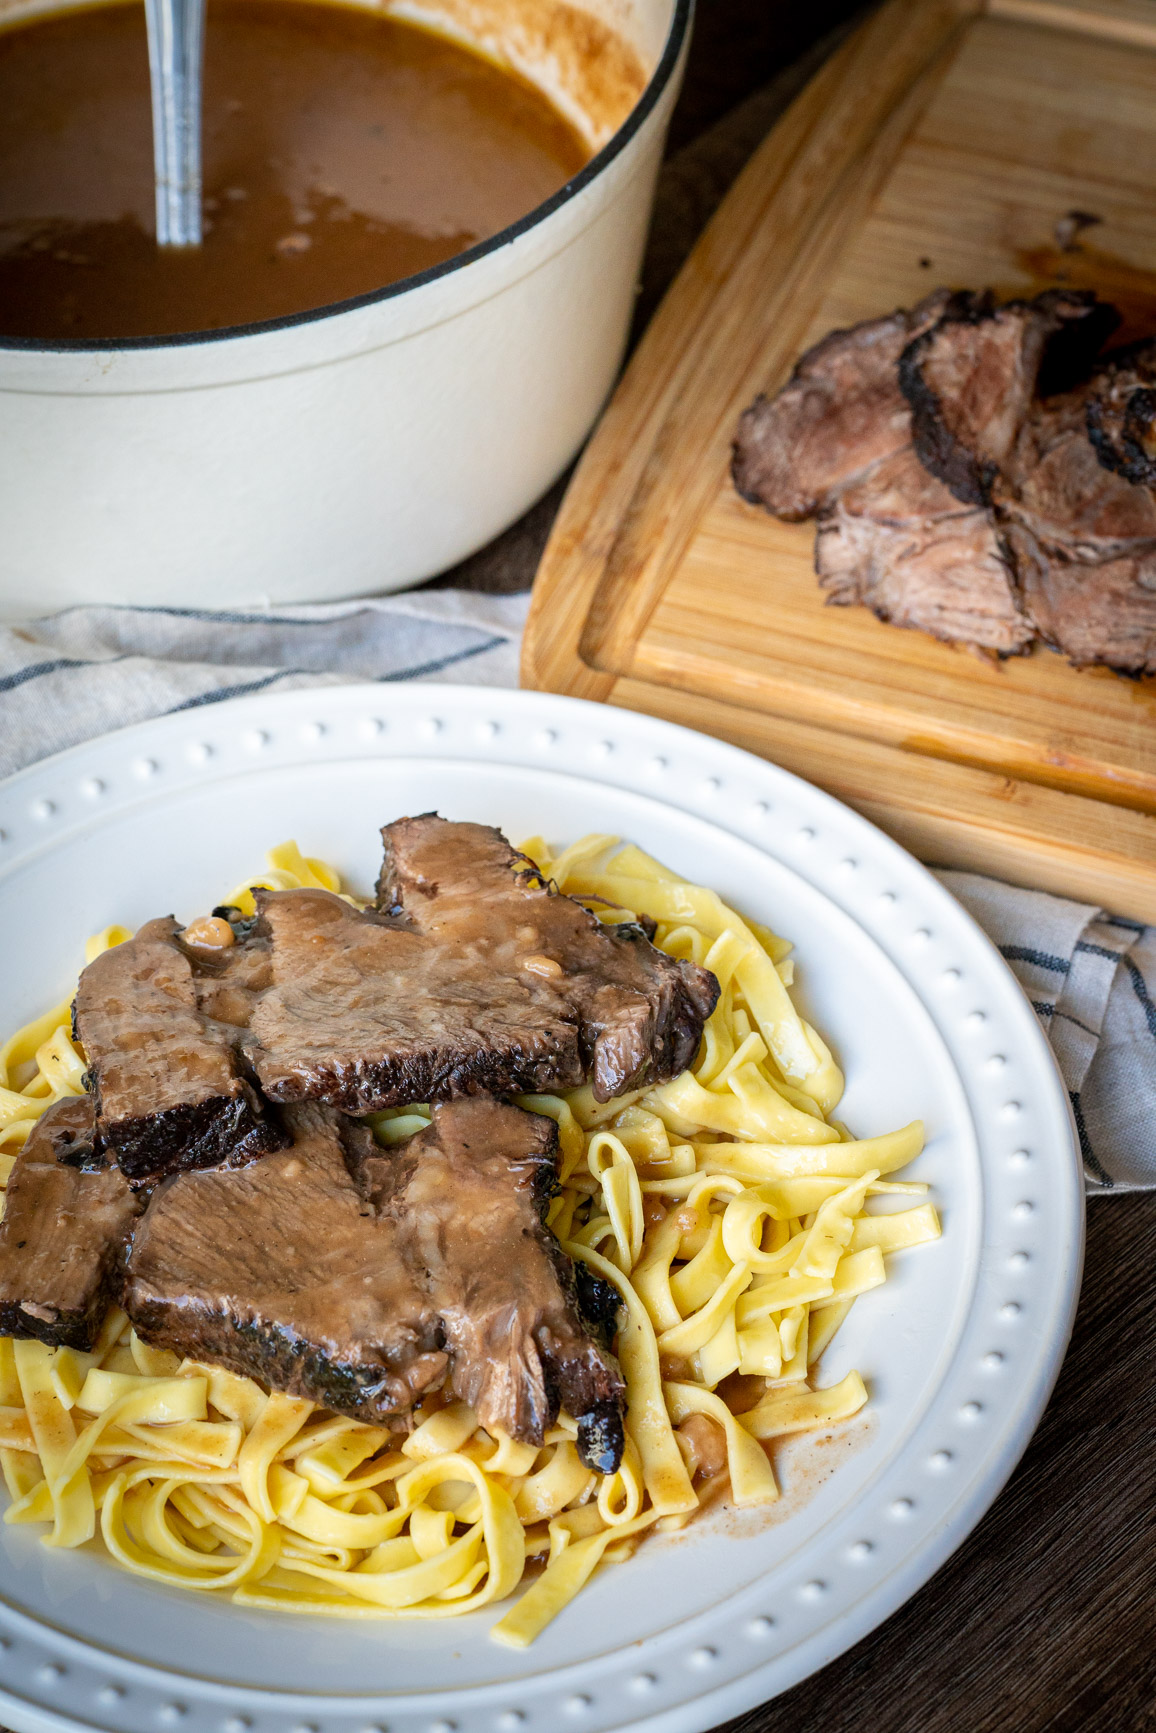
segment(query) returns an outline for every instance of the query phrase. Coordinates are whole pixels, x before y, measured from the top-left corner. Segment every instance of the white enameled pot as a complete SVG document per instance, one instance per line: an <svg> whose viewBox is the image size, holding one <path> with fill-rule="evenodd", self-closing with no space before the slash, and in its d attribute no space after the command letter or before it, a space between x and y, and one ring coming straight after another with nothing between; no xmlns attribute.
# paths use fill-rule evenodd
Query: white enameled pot
<svg viewBox="0 0 1156 1733"><path fill-rule="evenodd" d="M692 0L421 0L385 0L386 10L427 20L500 54L550 92L600 147L587 167L554 198L501 234L427 273L353 302L237 331L97 344L0 340L0 617L12 619L88 602L195 607L320 600L396 589L442 571L498 534L540 496L574 456L610 390L622 358L664 137L684 58Z"/></svg>

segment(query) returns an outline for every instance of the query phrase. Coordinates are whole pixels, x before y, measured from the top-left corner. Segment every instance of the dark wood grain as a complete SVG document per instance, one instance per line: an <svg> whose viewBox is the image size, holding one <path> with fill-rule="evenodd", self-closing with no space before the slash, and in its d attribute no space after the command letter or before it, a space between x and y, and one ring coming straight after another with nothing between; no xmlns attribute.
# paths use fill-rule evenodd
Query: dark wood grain
<svg viewBox="0 0 1156 1733"><path fill-rule="evenodd" d="M1074 1336L1050 1405L1017 1471L985 1519L929 1584L875 1632L817 1675L727 1726L725 1733L1070 1733L1144 1733L1156 1727L1156 1613L1153 1594L1154 1496L1156 1489L1156 1329L1156 1193L1091 1200L1084 1283Z"/></svg>

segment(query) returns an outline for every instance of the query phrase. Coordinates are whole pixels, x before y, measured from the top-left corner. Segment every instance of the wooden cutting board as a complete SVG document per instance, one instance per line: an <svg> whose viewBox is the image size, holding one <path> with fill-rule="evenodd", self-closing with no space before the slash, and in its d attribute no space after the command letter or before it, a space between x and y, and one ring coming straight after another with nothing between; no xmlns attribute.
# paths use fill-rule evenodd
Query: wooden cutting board
<svg viewBox="0 0 1156 1733"><path fill-rule="evenodd" d="M730 442L739 413L758 391L778 388L801 351L829 330L912 303L939 283L1018 293L1060 283L1098 288L1126 313L1125 336L1156 332L1156 0L889 0L824 67L760 148L711 224L654 319L578 468L538 571L525 641L523 684L660 714L755 750L847 800L927 861L968 867L1103 904L1112 911L1156 922L1156 680L1134 682L1102 669L1079 672L1046 648L1000 664L877 621L867 610L824 607L812 568L813 524L785 525L739 499L729 479ZM1074 234L1073 211L1097 218Z"/></svg>

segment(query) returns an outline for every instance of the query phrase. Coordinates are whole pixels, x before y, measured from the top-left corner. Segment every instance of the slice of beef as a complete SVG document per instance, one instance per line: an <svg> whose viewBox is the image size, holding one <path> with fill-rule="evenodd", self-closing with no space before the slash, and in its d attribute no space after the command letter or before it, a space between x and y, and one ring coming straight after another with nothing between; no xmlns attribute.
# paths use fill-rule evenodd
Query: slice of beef
<svg viewBox="0 0 1156 1733"><path fill-rule="evenodd" d="M1101 464L1130 483L1156 487L1156 341L1149 339L1111 357L1109 363L1099 370L1088 391L1085 412L1087 431Z"/></svg>
<svg viewBox="0 0 1156 1733"><path fill-rule="evenodd" d="M995 504L1016 562L1024 603L1041 637L1080 666L1100 664L1134 675L1156 672L1156 499L1147 486L1129 481L1121 471L1105 467L1089 435L1086 409L1100 382L1036 406L1021 433L1012 458L995 488Z"/></svg>
<svg viewBox="0 0 1156 1733"><path fill-rule="evenodd" d="M1038 549L1025 541L1016 544L1025 601L1042 639L1068 656L1075 667L1101 665L1137 677L1156 673L1156 543L1142 556L1133 555L1092 565L1052 557L1039 560Z"/></svg>
<svg viewBox="0 0 1156 1733"><path fill-rule="evenodd" d="M913 442L920 461L966 506L986 506L1000 469L1007 463L1040 383L1053 390L1061 377L1085 372L1120 317L1114 308L1098 301L1090 291L1049 290L1030 301L1015 300L997 307L991 294L955 298L939 319L909 342L898 360L898 380L911 410ZM1040 381L1045 367L1050 378Z"/></svg>
<svg viewBox="0 0 1156 1733"><path fill-rule="evenodd" d="M1001 656L1020 654L1030 645L1034 630L1023 609L1018 587L990 512L981 508L964 508L943 484L927 472L910 444L874 468L856 484L841 491L819 519L814 563L829 601L836 605L866 604L885 622L919 629L945 641L965 643Z"/></svg>
<svg viewBox="0 0 1156 1733"><path fill-rule="evenodd" d="M584 1080L578 1028L570 1011L532 975L502 972L483 950L444 946L375 913L360 913L329 892L311 889L256 894L273 950L273 983L252 1014L249 1054L264 1091L275 1101L323 1100L354 1114L473 1092L515 1093L573 1087Z"/></svg>
<svg viewBox="0 0 1156 1733"><path fill-rule="evenodd" d="M263 928L273 940L273 983L253 1012L249 1053L263 1088L276 1101L320 1099L354 1113L475 1093L506 1094L575 1087L589 1075L599 1101L676 1075L692 1061L718 991L713 975L656 951L639 926L606 927L578 904L541 884L532 863L517 855L497 830L425 817L389 825L379 897L387 912L360 913L326 891L256 892Z"/></svg>
<svg viewBox="0 0 1156 1733"><path fill-rule="evenodd" d="M473 823L454 823L429 814L395 821L382 830L386 854L378 886L378 906L398 913L418 932L457 955L470 955L494 976L531 983L534 995L558 1017L577 1024L582 1066L599 1101L675 1077L695 1060L705 1022L718 1000L718 982L707 970L657 951L640 924L607 925L541 878L533 862L516 852L498 829Z"/></svg>
<svg viewBox="0 0 1156 1733"><path fill-rule="evenodd" d="M397 1227L404 1252L440 1319L450 1353L452 1390L475 1409L482 1424L528 1443L540 1443L562 1406L578 1423L578 1452L587 1465L604 1473L614 1472L622 1455L624 1386L616 1360L583 1326L572 1265L542 1220L556 1181L557 1130L552 1120L480 1097L435 1107L431 1126L395 1153L367 1161L371 1193Z"/></svg>
<svg viewBox="0 0 1156 1733"><path fill-rule="evenodd" d="M321 1106L285 1110L292 1145L244 1168L183 1173L160 1185L135 1236L125 1281L124 1304L139 1334L150 1343L260 1380L275 1389L314 1401L338 1413L376 1424L407 1413L424 1391L443 1382L447 1363L438 1316L403 1258L396 1221L370 1212L350 1173L340 1115Z"/></svg>
<svg viewBox="0 0 1156 1733"><path fill-rule="evenodd" d="M91 1348L118 1289L125 1247L142 1202L116 1166L102 1158L96 1146L93 1100L87 1096L63 1100L46 1109L17 1157L8 1182L3 1220L0 1224L0 1334L86 1351Z"/></svg>
<svg viewBox="0 0 1156 1733"><path fill-rule="evenodd" d="M833 493L906 445L910 438L910 411L898 384L897 363L911 340L934 324L958 298L940 288L911 310L901 309L885 317L833 332L805 353L796 366L788 384L772 399L761 395L741 417L734 445L732 471L735 487L744 498L789 521L807 518L829 502Z"/></svg>
<svg viewBox="0 0 1156 1733"><path fill-rule="evenodd" d="M181 943L177 922L170 916L147 922L133 939L104 953L83 971L73 1008L74 1031L83 1046L94 1085L100 1133L132 1184L151 1184L168 1173L251 1159L283 1144L283 1135L266 1115L258 1095L243 1074L233 1030L203 1013L199 983L206 961Z"/></svg>
<svg viewBox="0 0 1156 1733"><path fill-rule="evenodd" d="M571 1266L541 1218L555 1178L556 1132L552 1122L482 1098L437 1107L433 1125L397 1151L380 1151L366 1129L329 1108L309 1104L284 1110L293 1145L241 1170L220 1169L179 1174L160 1185L133 1239L122 1301L142 1339L195 1359L219 1365L374 1425L404 1419L422 1395L450 1378L455 1393L475 1406L481 1422L537 1444L563 1404L579 1423L579 1448L590 1465L609 1473L621 1459L623 1385L616 1363L583 1326Z"/></svg>

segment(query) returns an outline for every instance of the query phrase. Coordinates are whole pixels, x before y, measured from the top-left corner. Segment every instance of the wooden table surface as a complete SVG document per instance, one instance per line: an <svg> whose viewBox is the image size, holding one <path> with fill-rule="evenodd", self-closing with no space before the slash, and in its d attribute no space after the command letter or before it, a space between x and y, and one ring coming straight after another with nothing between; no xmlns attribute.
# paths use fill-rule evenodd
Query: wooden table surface
<svg viewBox="0 0 1156 1733"><path fill-rule="evenodd" d="M1156 1198L1156 1193L1097 1198L1090 1204L1086 1272L1074 1339L1051 1403L1026 1455L989 1514L937 1576L883 1626L811 1679L727 1726L727 1733L1046 1733L1139 1733L1156 1728L1156 1596L1153 1579L1156 1430L1156 1304ZM836 0L805 6L780 0L701 0L685 90L676 114L640 296L639 325L643 325L729 183L791 97L842 34L853 8ZM510 592L528 587L562 491L559 487L502 539L438 582Z"/></svg>

